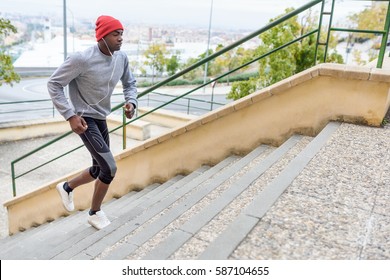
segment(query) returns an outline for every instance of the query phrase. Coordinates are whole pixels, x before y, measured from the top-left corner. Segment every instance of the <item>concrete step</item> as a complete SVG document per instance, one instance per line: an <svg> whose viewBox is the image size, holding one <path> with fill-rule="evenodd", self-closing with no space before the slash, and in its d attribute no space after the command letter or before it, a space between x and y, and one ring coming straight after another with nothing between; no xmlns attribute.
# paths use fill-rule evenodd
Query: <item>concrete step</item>
<svg viewBox="0 0 390 280"><path fill-rule="evenodd" d="M227 188L189 219L182 223L179 227L175 228L172 234L165 239L160 239L160 242L154 246L145 246L138 253L127 257L138 259L195 259L202 251L204 247L209 242L234 218L243 206L241 204L250 201L255 193L259 191L256 185L253 187L255 181L260 180L266 180L273 172L275 177L287 162L301 150L310 139L302 136L294 135L278 148L274 150L265 157L260 160L249 165L247 172L238 178ZM153 248L153 250L148 250L148 248Z"/></svg>
<svg viewBox="0 0 390 280"><path fill-rule="evenodd" d="M87 224L87 211L81 211L73 214L65 218L29 231L6 238L1 246L0 258L5 259L55 259L70 258L78 254L92 245L102 244L120 232L126 232L124 225L137 227L138 223L141 223L160 212L169 205L200 184L222 168L235 160L235 157L230 157L213 167L203 166L193 173L186 176L179 176L158 187L154 186L148 188L154 188L134 200L134 195L129 195L120 199L111 202L104 205L104 209L109 218L112 222L110 226L101 231L97 231ZM128 222L136 219L134 225ZM100 239L103 239L99 244Z"/></svg>
<svg viewBox="0 0 390 280"><path fill-rule="evenodd" d="M3 239L3 243L0 247L2 248L0 256L11 254L14 258L20 258L20 253L24 259L37 258L46 254L54 254L53 251L58 251L57 245L67 243L67 240L89 232L86 228L90 228L87 222L87 210L75 212L68 216L56 220L52 222L16 235ZM185 176L177 176L163 184L154 184L138 192L132 192L118 199L114 199L104 204L104 210L109 217L113 218L124 212L132 207L135 207L146 200L162 191L183 178ZM36 244L28 242L32 240L39 241L46 241L41 243L40 247L37 251Z"/></svg>
<svg viewBox="0 0 390 280"><path fill-rule="evenodd" d="M191 175L187 176L177 184L177 186L168 188L161 198L153 197L148 202L154 202L149 206L148 204L144 204L136 211L132 210L128 215L124 215L119 219L120 223L115 224L115 220L113 223L114 227L104 229L74 245L72 248L54 257L54 259L90 259L99 254L106 248L114 244L133 231L155 216L158 215L168 207L184 196L191 192L210 178L217 172L235 160L235 157L229 157L215 166L206 170L202 170L199 172L194 172L192 178Z"/></svg>
<svg viewBox="0 0 390 280"><path fill-rule="evenodd" d="M305 137L299 136L293 136L287 142L277 149L268 153L259 153L254 156L257 151L265 149L264 145L260 147L228 168L226 168L209 182L208 191L196 193L169 210L162 213L147 225L138 227L136 231L128 234L111 247L107 247L101 254L96 256L96 259L110 259L139 258L142 256L147 259L162 259L168 256L183 245L183 241L189 236L185 233L191 229L195 231L214 219L220 212L227 205L234 200L255 180L289 153ZM179 237L175 233L180 225L185 228L186 232ZM168 236L170 237L164 242L160 242ZM151 248L157 248L150 252ZM298 147L297 153L301 148ZM238 172L242 173L237 176Z"/></svg>
<svg viewBox="0 0 390 280"><path fill-rule="evenodd" d="M331 123L315 138L294 135L278 148L269 147L262 145L244 157L230 156L213 167L203 166L189 175L179 175L163 184L154 184L138 192L132 192L120 198L111 200L102 206L111 221L109 226L99 231L87 224L87 210L72 213L68 216L5 239L0 243L0 259L197 259L227 259L256 224L260 223L262 217L325 143L329 137L337 128L339 124Z"/></svg>
<svg viewBox="0 0 390 280"><path fill-rule="evenodd" d="M282 194L305 167L309 162L319 151L323 147L330 137L340 125L339 123L329 123L318 136L305 147L303 151L296 156L276 178L269 183L259 194L255 196L251 202L227 228L224 232L217 237L204 251L199 257L199 259L227 259L241 242L260 221Z"/></svg>
<svg viewBox="0 0 390 280"><path fill-rule="evenodd" d="M79 230L80 226L84 227L87 211L76 211L65 217L63 217L52 222L42 225L3 239L1 241L0 247L2 248L0 255L7 254L13 250L19 251L23 247L23 256L27 256L29 252L35 250L34 245L29 249L28 241L32 239L37 240L45 240L49 243L52 243L52 238L48 235L55 234L71 234L73 230ZM131 192L119 199L113 199L105 204L105 212L110 213L112 207L120 206L122 201L132 201L137 199L141 199L144 195L158 187L158 184L154 184L138 192ZM175 177L171 180L164 184L168 185L179 179Z"/></svg>
<svg viewBox="0 0 390 280"><path fill-rule="evenodd" d="M127 257L129 259L190 259L228 259L232 252L247 236L254 223L252 219L251 212L242 218L241 209L256 209L254 211L267 211L275 201L307 164L325 143L329 137L337 128L340 124L330 124L323 132L312 141L308 143L308 139L302 139L292 148L295 136L290 138L287 142L272 153L267 159L253 167L248 173L235 183L233 188L229 189L191 219L170 233L168 237L160 238L160 242L151 246L145 246L141 254L134 254ZM288 156L288 152L282 153L282 149L299 150L294 157ZM269 175L263 176L267 173L277 173L273 177ZM251 188L257 191L257 195L254 191L247 191ZM271 189L273 195L268 195ZM239 212L236 216L234 211ZM270 172L276 168L275 172ZM244 201L239 204L239 200Z"/></svg>
<svg viewBox="0 0 390 280"><path fill-rule="evenodd" d="M106 249L97 257L107 259L122 259L135 251L145 243L147 242L170 224L176 221L181 216L192 208L197 208L197 206L202 200L207 199L212 192L219 192L218 187L227 182L231 179L232 175L236 174L246 167L249 163L266 152L268 148L265 146L261 146L256 149L244 157L238 160L229 166L225 168L213 176L210 180L199 186L197 191L186 197L184 197L177 203L144 225L140 227L134 232L127 235L124 241L115 244L111 247Z"/></svg>
<svg viewBox="0 0 390 280"><path fill-rule="evenodd" d="M167 259L176 251L181 247L206 225L211 221L230 203L235 199L257 179L261 176L277 162L281 160L287 153L291 149L303 138L297 135L294 135L278 148L273 151L263 159L253 166L252 166L250 170L231 184L227 189L200 211L193 216L178 228L167 238L154 247L155 248L141 257L144 259ZM231 176L235 175L233 171L230 175Z"/></svg>

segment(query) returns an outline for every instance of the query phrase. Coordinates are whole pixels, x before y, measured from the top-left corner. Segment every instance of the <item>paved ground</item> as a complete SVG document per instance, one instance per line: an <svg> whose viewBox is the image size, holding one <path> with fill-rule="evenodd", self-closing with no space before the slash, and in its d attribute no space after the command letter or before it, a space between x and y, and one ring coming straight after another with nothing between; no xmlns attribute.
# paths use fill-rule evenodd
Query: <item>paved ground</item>
<svg viewBox="0 0 390 280"><path fill-rule="evenodd" d="M252 259L257 255L263 259L315 259L386 260L390 259L390 140L390 125L385 129L367 127L348 124L343 124L337 131L282 195L265 216L233 254L232 259ZM265 250L268 248L278 248L274 250ZM283 245L277 244L283 241Z"/></svg>

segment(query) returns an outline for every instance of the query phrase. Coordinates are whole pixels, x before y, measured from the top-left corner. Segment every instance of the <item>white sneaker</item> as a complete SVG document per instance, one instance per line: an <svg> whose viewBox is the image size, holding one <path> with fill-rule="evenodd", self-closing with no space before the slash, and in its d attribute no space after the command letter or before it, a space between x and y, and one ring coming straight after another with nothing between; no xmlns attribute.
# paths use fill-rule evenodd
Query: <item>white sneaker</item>
<svg viewBox="0 0 390 280"><path fill-rule="evenodd" d="M110 222L103 211L101 210L97 212L96 213L96 214L88 216L88 223L94 227L99 230L109 225L110 223Z"/></svg>
<svg viewBox="0 0 390 280"><path fill-rule="evenodd" d="M63 186L65 182L60 182L62 183L57 184L56 188L60 195L63 205L67 211L72 211L74 210L73 193L74 192L70 192L69 194L64 190Z"/></svg>

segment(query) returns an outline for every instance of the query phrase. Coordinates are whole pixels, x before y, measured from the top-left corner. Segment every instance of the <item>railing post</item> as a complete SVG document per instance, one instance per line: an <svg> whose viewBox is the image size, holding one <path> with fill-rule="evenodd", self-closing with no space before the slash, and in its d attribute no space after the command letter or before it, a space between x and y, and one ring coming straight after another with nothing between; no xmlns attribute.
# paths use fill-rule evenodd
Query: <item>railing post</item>
<svg viewBox="0 0 390 280"><path fill-rule="evenodd" d="M126 122L125 107L123 107L122 118L122 134L123 150L126 149L126 143L127 137L126 132L127 134L126 129Z"/></svg>
<svg viewBox="0 0 390 280"><path fill-rule="evenodd" d="M211 99L211 106L210 111L214 110L213 109L214 99L214 90L217 83L217 80L216 80L210 85L212 86Z"/></svg>
<svg viewBox="0 0 390 280"><path fill-rule="evenodd" d="M390 0L388 6L387 10L387 14L384 29L384 34L382 35L382 39L380 51L378 56L377 67L378 68L382 68L384 58L387 44L389 30L390 28ZM390 53L389 56L390 58Z"/></svg>
<svg viewBox="0 0 390 280"><path fill-rule="evenodd" d="M321 10L319 18L318 29L316 43L314 55L314 65L318 65L317 64L318 58L317 60L318 54L318 49L320 42L321 30L323 18L324 12L325 0L323 0L321 6Z"/></svg>
<svg viewBox="0 0 390 280"><path fill-rule="evenodd" d="M332 27L334 11L335 4L335 0L332 0L331 5L331 9L329 23L327 35L326 40L325 50L324 57L324 61L322 62L326 63L327 55L329 44L330 35Z"/></svg>
<svg viewBox="0 0 390 280"><path fill-rule="evenodd" d="M11 173L12 181L13 195L15 198L16 194L16 188L15 175L14 162L11 162Z"/></svg>

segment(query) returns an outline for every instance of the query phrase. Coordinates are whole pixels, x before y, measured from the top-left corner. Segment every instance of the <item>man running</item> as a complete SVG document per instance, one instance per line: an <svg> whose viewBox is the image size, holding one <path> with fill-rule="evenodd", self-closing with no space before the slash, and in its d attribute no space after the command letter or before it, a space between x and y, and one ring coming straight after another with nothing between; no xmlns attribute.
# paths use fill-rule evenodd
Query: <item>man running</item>
<svg viewBox="0 0 390 280"><path fill-rule="evenodd" d="M114 177L117 169L115 161L109 146L109 135L106 120L111 111L111 96L116 85L121 80L125 101L125 113L127 118L132 118L137 105L137 94L136 81L130 69L127 55L120 50L122 43L123 27L120 21L110 16L103 15L97 18L95 29L97 44L81 52L75 53L69 56L50 78L47 85L49 93L54 105L59 112L69 123L72 130L79 135L92 157L92 165L89 169L85 170L76 177L67 182L61 182L56 187L60 195L65 209L69 211L74 211L73 190L79 186L90 182L95 181L91 207L89 211L88 222L97 229L101 229L111 224L101 208L101 204ZM69 86L69 103L64 93L64 87Z"/></svg>

